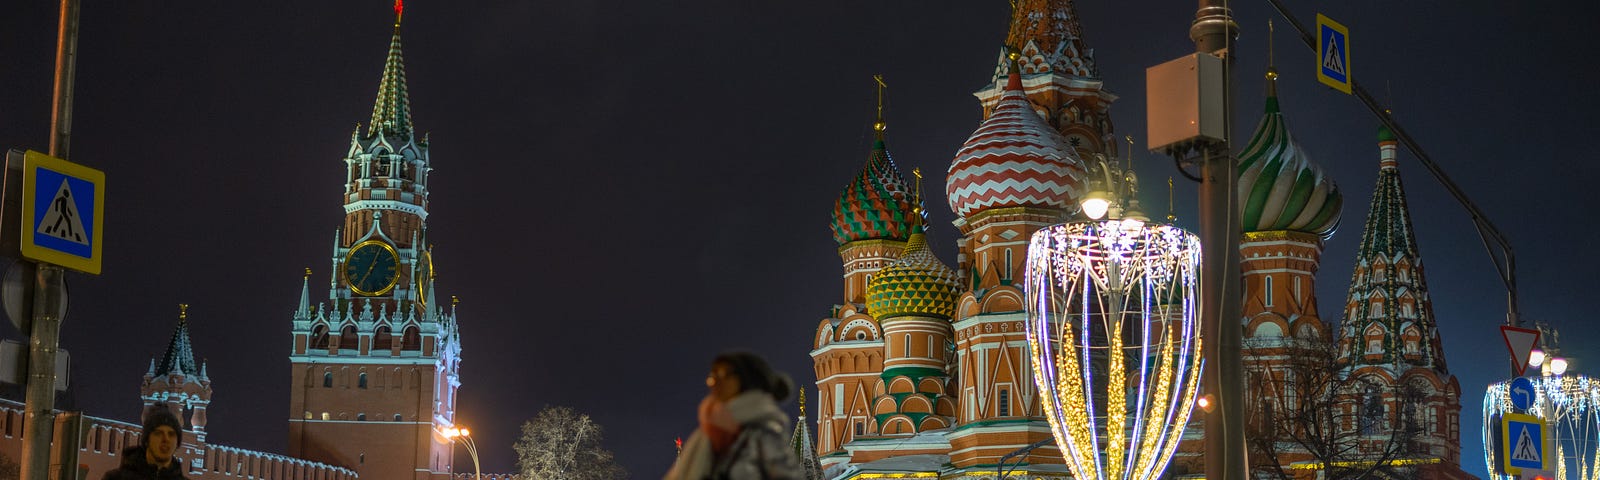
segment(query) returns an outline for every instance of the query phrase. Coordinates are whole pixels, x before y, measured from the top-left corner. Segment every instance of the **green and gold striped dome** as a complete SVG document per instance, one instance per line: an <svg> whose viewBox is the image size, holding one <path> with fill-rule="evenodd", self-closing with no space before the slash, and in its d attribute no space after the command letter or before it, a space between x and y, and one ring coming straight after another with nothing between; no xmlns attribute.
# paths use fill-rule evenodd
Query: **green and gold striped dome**
<svg viewBox="0 0 1600 480"><path fill-rule="evenodd" d="M915 315L949 319L953 317L961 288L954 271L942 263L927 247L926 238L921 226L917 225L913 229L901 257L873 275L867 286L866 295L868 313L879 320L898 316Z"/></svg>
<svg viewBox="0 0 1600 480"><path fill-rule="evenodd" d="M1292 138L1278 104L1275 92L1270 92L1267 100L1266 113L1239 158L1239 191L1244 232L1271 231L1296 231L1318 235L1325 239L1331 237L1339 224L1342 205L1342 194L1333 181L1308 156Z"/></svg>

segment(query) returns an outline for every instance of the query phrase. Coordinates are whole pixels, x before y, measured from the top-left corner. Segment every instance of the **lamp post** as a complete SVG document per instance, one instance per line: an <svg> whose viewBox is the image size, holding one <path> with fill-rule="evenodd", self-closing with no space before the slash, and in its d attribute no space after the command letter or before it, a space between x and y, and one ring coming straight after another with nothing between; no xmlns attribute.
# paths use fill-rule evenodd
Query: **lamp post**
<svg viewBox="0 0 1600 480"><path fill-rule="evenodd" d="M470 430L463 428L451 427L443 431L444 436L454 442L465 446L473 461L475 473L475 480L481 480L481 468L478 454L475 444L470 436Z"/></svg>
<svg viewBox="0 0 1600 480"><path fill-rule="evenodd" d="M1193 408L1200 378L1200 332L1195 307L1199 286L1200 241L1195 235L1168 224L1147 224L1131 197L1137 186L1131 171L1097 155L1090 195L1083 201L1089 220L1050 226L1035 233L1030 242L1025 284L1029 353L1046 420L1074 478L1110 480L1159 478L1170 461Z"/></svg>

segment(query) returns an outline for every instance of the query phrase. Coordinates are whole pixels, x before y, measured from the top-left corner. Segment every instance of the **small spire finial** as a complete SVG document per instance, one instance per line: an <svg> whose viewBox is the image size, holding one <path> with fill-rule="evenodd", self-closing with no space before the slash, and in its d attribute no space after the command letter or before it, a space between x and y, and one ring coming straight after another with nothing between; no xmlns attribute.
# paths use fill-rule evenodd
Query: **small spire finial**
<svg viewBox="0 0 1600 480"><path fill-rule="evenodd" d="M1276 88L1276 81L1279 76L1278 72L1275 67L1274 50L1274 29L1272 21L1268 19L1268 66L1266 70L1267 88L1267 97L1276 97L1277 93Z"/></svg>
<svg viewBox="0 0 1600 480"><path fill-rule="evenodd" d="M313 275L313 272L311 268L307 267L304 270L304 275L306 279L310 279L308 278Z"/></svg>
<svg viewBox="0 0 1600 480"><path fill-rule="evenodd" d="M459 298L458 296L452 295L451 297L452 307L456 306L460 303Z"/></svg>
<svg viewBox="0 0 1600 480"><path fill-rule="evenodd" d="M805 395L806 389L802 388L801 387L798 399L798 403L799 407L800 417L805 417Z"/></svg>
<svg viewBox="0 0 1600 480"><path fill-rule="evenodd" d="M882 139L887 126L883 113L885 96L884 91L887 87L881 74L874 74L873 78L876 84L877 94L877 103L876 118L873 126L877 139Z"/></svg>
<svg viewBox="0 0 1600 480"><path fill-rule="evenodd" d="M1174 184L1173 179L1170 175L1168 179L1169 193L1169 211L1166 218L1169 223L1175 221L1176 219L1174 208Z"/></svg>
<svg viewBox="0 0 1600 480"><path fill-rule="evenodd" d="M919 168L913 168L912 173L915 178L915 185L913 195L913 211L915 219L920 227L922 222L924 209L922 202L922 184L923 176Z"/></svg>
<svg viewBox="0 0 1600 480"><path fill-rule="evenodd" d="M400 26L403 14L403 0L395 0L394 6L393 8L396 15L395 28Z"/></svg>
<svg viewBox="0 0 1600 480"><path fill-rule="evenodd" d="M179 317L180 323L186 323L187 316L186 312L189 305L184 303L179 303L180 311L180 315Z"/></svg>

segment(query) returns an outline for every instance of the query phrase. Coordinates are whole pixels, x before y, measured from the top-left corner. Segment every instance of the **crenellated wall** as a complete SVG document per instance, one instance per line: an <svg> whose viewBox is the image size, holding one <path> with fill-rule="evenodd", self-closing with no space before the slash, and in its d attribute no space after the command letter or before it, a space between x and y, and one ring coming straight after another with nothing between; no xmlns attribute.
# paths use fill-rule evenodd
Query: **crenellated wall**
<svg viewBox="0 0 1600 480"><path fill-rule="evenodd" d="M194 432L185 431L176 456L185 463L184 475L189 478L245 478L263 480L355 480L360 477L353 470L275 454L195 441ZM142 428L138 424L85 415L88 424L87 433L79 452L79 463L87 467L87 478L99 478L120 464L123 449L139 444ZM0 398L0 452L13 459L21 459L24 404Z"/></svg>

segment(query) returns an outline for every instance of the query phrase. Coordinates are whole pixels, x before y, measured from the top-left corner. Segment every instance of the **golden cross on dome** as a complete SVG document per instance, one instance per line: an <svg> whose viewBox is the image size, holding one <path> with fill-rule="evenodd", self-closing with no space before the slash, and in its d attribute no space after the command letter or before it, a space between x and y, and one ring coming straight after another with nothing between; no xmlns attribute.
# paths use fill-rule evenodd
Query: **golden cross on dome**
<svg viewBox="0 0 1600 480"><path fill-rule="evenodd" d="M304 274L305 278L309 279L310 276L312 276L313 272L311 268L308 267L304 269Z"/></svg>
<svg viewBox="0 0 1600 480"><path fill-rule="evenodd" d="M803 417L805 416L805 398L806 389L801 387L798 400L800 416Z"/></svg>
<svg viewBox="0 0 1600 480"><path fill-rule="evenodd" d="M187 316L186 311L189 306L188 304L181 303L179 304L180 310L180 314L179 318L181 323L185 321Z"/></svg>
<svg viewBox="0 0 1600 480"><path fill-rule="evenodd" d="M883 132L886 130L886 124L883 113L884 101L884 91L887 87L881 74L872 75L877 85L877 112L874 125L874 129L881 140Z"/></svg>
<svg viewBox="0 0 1600 480"><path fill-rule="evenodd" d="M916 216L919 223L921 222L921 217L923 209L922 200L922 182L923 176L919 168L913 168L912 172L915 178L915 187L913 195L913 212Z"/></svg>

